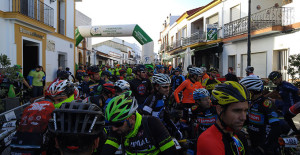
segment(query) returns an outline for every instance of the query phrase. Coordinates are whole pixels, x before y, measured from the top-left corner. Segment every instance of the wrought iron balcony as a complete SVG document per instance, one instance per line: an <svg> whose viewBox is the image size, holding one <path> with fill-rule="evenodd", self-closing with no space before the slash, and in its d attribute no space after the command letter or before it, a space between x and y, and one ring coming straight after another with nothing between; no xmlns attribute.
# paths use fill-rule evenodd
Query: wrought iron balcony
<svg viewBox="0 0 300 155"><path fill-rule="evenodd" d="M294 15L293 10L293 8L283 7L272 7L267 9L266 9L251 15L251 31L257 30L269 27L276 26L284 26L292 24ZM248 32L248 16L231 22L224 25L224 37L226 38L246 33Z"/></svg>
<svg viewBox="0 0 300 155"><path fill-rule="evenodd" d="M10 12L17 12L29 17L33 19L35 19L49 26L53 27L54 25L54 9L39 0L10 0L11 8Z"/></svg>
<svg viewBox="0 0 300 155"><path fill-rule="evenodd" d="M201 31L191 34L191 37L184 38L177 40L169 45L168 45L165 43L161 45L161 51L165 51L167 52L178 48L183 46L187 46L195 43L203 42L207 41L205 39L206 36L205 35L206 33L202 31Z"/></svg>

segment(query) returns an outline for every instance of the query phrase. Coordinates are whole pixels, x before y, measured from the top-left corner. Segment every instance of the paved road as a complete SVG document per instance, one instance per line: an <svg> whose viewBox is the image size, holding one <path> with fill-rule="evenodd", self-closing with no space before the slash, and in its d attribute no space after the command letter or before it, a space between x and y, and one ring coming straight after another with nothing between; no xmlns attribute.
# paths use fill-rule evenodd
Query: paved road
<svg viewBox="0 0 300 155"><path fill-rule="evenodd" d="M300 127L300 114L297 115L297 116L293 118L294 123L299 131Z"/></svg>

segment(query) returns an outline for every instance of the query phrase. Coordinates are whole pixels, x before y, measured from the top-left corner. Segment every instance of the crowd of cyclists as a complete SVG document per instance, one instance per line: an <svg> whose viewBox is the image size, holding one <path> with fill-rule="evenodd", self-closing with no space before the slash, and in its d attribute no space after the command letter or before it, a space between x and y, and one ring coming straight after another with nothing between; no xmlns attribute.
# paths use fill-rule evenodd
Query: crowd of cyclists
<svg viewBox="0 0 300 155"><path fill-rule="evenodd" d="M38 99L24 109L17 131L11 142L11 154L84 154L196 154L200 155L231 154L241 155L248 154L280 154L278 141L278 137L282 134L288 134L292 129L295 134L299 133L292 120L300 111L299 89L290 83L282 80L281 72L274 71L269 74L268 79L278 86L275 90L269 93L264 92L264 81L254 74L254 67L246 67L247 76L240 80L230 72L226 76L226 81L222 83L217 78L218 70L214 68L187 66L188 74L185 76L181 74L183 69L180 65L175 69L161 65L144 64L134 65L121 65L112 66L91 66L85 69L80 67L75 75L76 80L68 80L70 73L61 71L57 78L49 86L45 91L44 97ZM277 92L280 96L281 100L270 98Z"/></svg>

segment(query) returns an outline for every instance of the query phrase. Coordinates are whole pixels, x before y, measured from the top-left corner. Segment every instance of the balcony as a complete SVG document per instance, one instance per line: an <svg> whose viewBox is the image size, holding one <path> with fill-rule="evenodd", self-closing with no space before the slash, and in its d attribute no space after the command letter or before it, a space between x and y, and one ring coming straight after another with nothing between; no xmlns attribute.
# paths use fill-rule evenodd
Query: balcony
<svg viewBox="0 0 300 155"><path fill-rule="evenodd" d="M269 27L276 26L284 26L289 25L293 23L293 16L294 18L293 8L283 7L273 7L266 9L251 15L251 31L253 31ZM231 22L224 25L224 38L226 38L238 35L244 34L248 32L248 16Z"/></svg>
<svg viewBox="0 0 300 155"><path fill-rule="evenodd" d="M190 36L192 37L184 38L177 40L169 45L165 44L165 43L161 45L161 51L166 51L166 52L177 49L178 48L183 46L187 46L195 43L205 42L206 40L205 35L206 33L202 31L201 31L194 33Z"/></svg>
<svg viewBox="0 0 300 155"><path fill-rule="evenodd" d="M11 8L10 12L15 12L20 13L22 14L45 24L52 27L54 26L54 9L40 1L41 0L10 0Z"/></svg>

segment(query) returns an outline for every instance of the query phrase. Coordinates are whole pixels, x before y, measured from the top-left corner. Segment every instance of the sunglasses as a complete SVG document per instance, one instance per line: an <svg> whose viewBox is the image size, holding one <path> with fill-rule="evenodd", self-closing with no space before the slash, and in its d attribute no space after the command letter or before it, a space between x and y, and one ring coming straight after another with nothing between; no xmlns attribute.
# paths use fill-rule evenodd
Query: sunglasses
<svg viewBox="0 0 300 155"><path fill-rule="evenodd" d="M125 121L119 121L121 122L116 122L110 123L110 127L111 126L118 128L122 126L123 126Z"/></svg>
<svg viewBox="0 0 300 155"><path fill-rule="evenodd" d="M234 145L236 150L235 152L234 150L232 151L237 153L237 155L245 155L245 151L244 147L242 143L236 136L232 136L233 141L233 145ZM230 147L233 149L232 147L234 146L232 146Z"/></svg>
<svg viewBox="0 0 300 155"><path fill-rule="evenodd" d="M170 87L169 85L165 85L161 86L162 88L166 89Z"/></svg>
<svg viewBox="0 0 300 155"><path fill-rule="evenodd" d="M145 71L141 71L141 73L147 73Z"/></svg>

